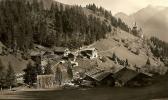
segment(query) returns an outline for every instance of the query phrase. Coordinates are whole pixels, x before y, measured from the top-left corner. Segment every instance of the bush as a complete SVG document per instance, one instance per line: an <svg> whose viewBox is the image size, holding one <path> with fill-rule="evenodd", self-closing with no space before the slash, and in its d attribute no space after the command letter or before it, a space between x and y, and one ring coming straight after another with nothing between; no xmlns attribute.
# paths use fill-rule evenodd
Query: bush
<svg viewBox="0 0 168 100"><path fill-rule="evenodd" d="M106 62L107 61L106 57L102 57L99 59L103 62Z"/></svg>
<svg viewBox="0 0 168 100"><path fill-rule="evenodd" d="M137 55L141 54L140 53L140 50L138 48L135 53Z"/></svg>

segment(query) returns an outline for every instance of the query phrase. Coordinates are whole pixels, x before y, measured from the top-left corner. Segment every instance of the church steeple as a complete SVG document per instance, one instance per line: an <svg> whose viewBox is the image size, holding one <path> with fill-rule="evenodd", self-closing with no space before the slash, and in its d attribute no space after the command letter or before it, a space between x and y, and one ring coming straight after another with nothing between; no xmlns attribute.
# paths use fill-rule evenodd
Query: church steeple
<svg viewBox="0 0 168 100"><path fill-rule="evenodd" d="M134 34L135 36L143 38L143 33L142 28L138 28L136 21L132 29L133 36Z"/></svg>
<svg viewBox="0 0 168 100"><path fill-rule="evenodd" d="M135 29L136 31L137 27L137 23L135 22L133 29Z"/></svg>

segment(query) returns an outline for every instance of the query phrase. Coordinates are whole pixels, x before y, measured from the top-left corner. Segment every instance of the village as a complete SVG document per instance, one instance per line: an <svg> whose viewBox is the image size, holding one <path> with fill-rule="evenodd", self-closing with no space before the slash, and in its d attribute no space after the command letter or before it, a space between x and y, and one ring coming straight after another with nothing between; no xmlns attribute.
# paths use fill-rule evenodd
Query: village
<svg viewBox="0 0 168 100"><path fill-rule="evenodd" d="M167 31L168 22L167 18L168 8L166 2L153 0L140 0L135 2L134 0L81 0L0 0L0 100L43 100L114 100L168 100L168 50Z"/></svg>
<svg viewBox="0 0 168 100"><path fill-rule="evenodd" d="M88 88L105 86L116 87L121 87L125 86L130 87L142 87L151 85L155 82L153 78L157 75L164 75L167 71L167 67L157 67L160 69L159 72L156 66L155 70L151 62L152 60L148 57L144 65L138 66L135 64L131 64L128 59L124 59L120 57L116 54L115 49L120 48L128 48L128 51L135 56L140 55L144 55L142 51L143 51L150 55L147 48L147 53L145 47L140 53L139 47L131 47L133 41L138 44L143 43L144 39L141 28L139 31L137 28L136 23L132 30L134 34L128 37L124 36L120 37L121 32L116 30L115 29L116 33L110 33L109 36L112 34L112 39L115 45L111 48L102 50L95 48L97 44L92 44L75 50L71 50L65 47L54 47L50 48L44 47L40 45L35 44L33 49L29 51L25 59L30 59L30 64L34 64L40 67L37 71L40 71L40 74L37 74L33 80L29 80L31 73L27 74L28 79L27 80L27 84L25 84L25 77L27 68L16 74L17 85L19 83L21 87L24 86L23 88L26 89L25 87L32 89L46 89L69 88ZM5 50L4 48L2 51L6 55ZM13 90L17 91L17 86ZM113 53L108 54L109 51ZM132 39L130 41L127 39ZM124 35L128 35L127 33ZM2 47L5 48L5 46Z"/></svg>
<svg viewBox="0 0 168 100"><path fill-rule="evenodd" d="M43 70L47 65L49 60L50 62L52 71L50 75L37 75L37 83L35 83L37 89L49 89L56 88L59 86L79 87L77 86L85 87L106 86L115 86L119 87L126 86L130 86L134 87L139 86L146 86L152 84L152 74L144 72L139 68L134 68L136 69L129 68L129 65L127 61L123 61L123 67L112 67L114 68L108 70L99 66L101 63L105 62L101 57L99 58L97 49L95 48L87 48L82 50L78 50L78 52L72 52L65 48L60 47L56 47L53 51L40 51L40 53L35 52L31 52L31 59L41 65ZM22 77L24 73L16 75L18 76L17 80L21 82L23 85L23 77ZM113 60L117 63L122 62L118 59L118 61L114 54L113 56ZM83 67L83 68L79 67L82 63ZM42 49L42 48L37 46L37 47ZM42 73L44 74L44 69Z"/></svg>

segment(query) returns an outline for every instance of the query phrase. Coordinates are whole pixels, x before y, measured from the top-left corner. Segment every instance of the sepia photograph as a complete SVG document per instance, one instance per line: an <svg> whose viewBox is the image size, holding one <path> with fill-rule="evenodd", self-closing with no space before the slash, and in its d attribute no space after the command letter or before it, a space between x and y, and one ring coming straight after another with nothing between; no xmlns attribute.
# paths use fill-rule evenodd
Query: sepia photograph
<svg viewBox="0 0 168 100"><path fill-rule="evenodd" d="M168 0L0 0L0 100L168 100Z"/></svg>

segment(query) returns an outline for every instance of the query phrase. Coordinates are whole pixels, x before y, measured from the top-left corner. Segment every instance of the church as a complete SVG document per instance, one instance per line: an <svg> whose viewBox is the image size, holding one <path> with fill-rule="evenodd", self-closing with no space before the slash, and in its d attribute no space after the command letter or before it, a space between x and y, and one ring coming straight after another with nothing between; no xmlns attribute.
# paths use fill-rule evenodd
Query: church
<svg viewBox="0 0 168 100"><path fill-rule="evenodd" d="M144 37L143 34L142 28L138 28L137 23L136 25L136 21L135 24L132 29L131 32L134 36L136 36L140 38L143 38Z"/></svg>

